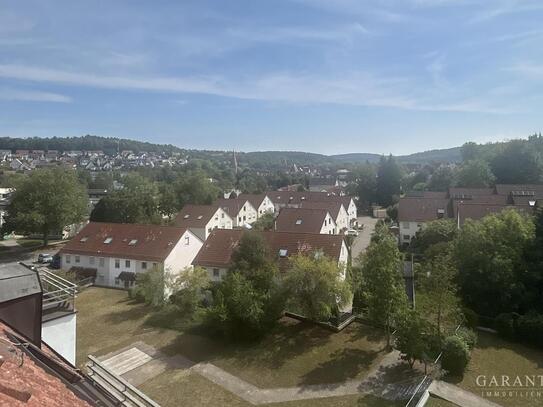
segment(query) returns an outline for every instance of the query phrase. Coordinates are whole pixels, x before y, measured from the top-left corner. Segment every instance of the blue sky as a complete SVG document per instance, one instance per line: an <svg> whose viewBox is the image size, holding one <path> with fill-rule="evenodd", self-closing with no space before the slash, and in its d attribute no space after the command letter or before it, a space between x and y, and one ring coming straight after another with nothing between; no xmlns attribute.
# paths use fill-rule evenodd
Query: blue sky
<svg viewBox="0 0 543 407"><path fill-rule="evenodd" d="M74 136L88 134L131 138L178 145L187 148L254 150L299 150L323 153L368 152L402 154L436 148L453 147L469 140L483 142L521 137L541 131L543 99L543 0L288 0L146 1L0 0L0 136Z"/></svg>

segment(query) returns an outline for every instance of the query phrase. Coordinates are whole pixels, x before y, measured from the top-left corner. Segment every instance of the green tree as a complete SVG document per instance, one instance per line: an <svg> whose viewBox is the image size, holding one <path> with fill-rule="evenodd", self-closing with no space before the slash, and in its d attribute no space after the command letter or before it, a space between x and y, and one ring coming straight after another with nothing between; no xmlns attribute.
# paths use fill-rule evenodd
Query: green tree
<svg viewBox="0 0 543 407"><path fill-rule="evenodd" d="M25 180L18 183L17 188L7 209L7 214L3 229L4 234L15 231L19 233L39 233L43 235L43 244L47 246L49 234L61 232L64 227L82 221L87 214L88 198L83 187L78 181L75 173L57 168L52 169L42 169L33 171Z"/></svg>
<svg viewBox="0 0 543 407"><path fill-rule="evenodd" d="M173 187L177 196L177 198L179 209L187 204L206 205L210 204L217 199L220 194L220 189L201 171L197 171L197 172L178 178Z"/></svg>
<svg viewBox="0 0 543 407"><path fill-rule="evenodd" d="M138 174L130 174L123 179L124 188L113 192L100 200L93 210L90 217L91 221L121 223L153 223L157 224L161 222L161 217L159 211L159 192L156 183Z"/></svg>
<svg viewBox="0 0 543 407"><path fill-rule="evenodd" d="M214 304L207 312L208 321L221 332L227 336L246 339L255 339L267 332L276 324L277 320L284 310L285 298L284 292L279 284L277 267L270 255L262 237L255 232L247 232L242 237L238 246L232 257L232 264L226 277L219 285L214 296Z"/></svg>
<svg viewBox="0 0 543 407"><path fill-rule="evenodd" d="M168 184L163 182L159 184L158 188L159 192L159 200L158 204L159 208L159 212L170 219L179 211L179 203L175 192L172 187Z"/></svg>
<svg viewBox="0 0 543 407"><path fill-rule="evenodd" d="M426 364L430 357L434 352L433 345L437 341L433 340L434 334L432 325L415 310L409 309L402 314L398 316L395 337L395 347L400 351L402 359L407 361L411 368L417 360Z"/></svg>
<svg viewBox="0 0 543 407"><path fill-rule="evenodd" d="M360 260L361 266L361 289L370 319L384 326L387 338L387 346L390 347L390 337L395 318L407 308L407 298L401 270L402 262L402 256L398 249L396 240L385 227L376 228L370 244Z"/></svg>
<svg viewBox="0 0 543 407"><path fill-rule="evenodd" d="M253 229L257 231L266 231L273 230L274 228L275 217L273 213L266 213L262 215L261 215L257 221L252 224Z"/></svg>
<svg viewBox="0 0 543 407"><path fill-rule="evenodd" d="M146 272L136 274L136 285L130 289L129 293L130 297L138 301L143 302L148 305L155 307L161 307L166 304L167 300L167 295L166 295L172 286L172 280L169 273L167 273L161 268L156 267Z"/></svg>
<svg viewBox="0 0 543 407"><path fill-rule="evenodd" d="M448 243L454 240L458 232L457 224L453 220L447 219L439 219L434 221L428 222L416 233L415 238L411 243L412 248L418 253L425 254L434 245L442 243Z"/></svg>
<svg viewBox="0 0 543 407"><path fill-rule="evenodd" d="M204 268L198 267L192 268L188 267L181 271L179 275L174 281L172 287L173 294L171 296L171 301L180 308L181 311L187 316L192 316L201 306L205 290L209 288L210 284L210 281L208 273Z"/></svg>
<svg viewBox="0 0 543 407"><path fill-rule="evenodd" d="M444 343L443 352L441 363L442 368L450 374L454 376L462 376L470 360L470 353L469 348L465 341L458 336L454 335L446 338Z"/></svg>
<svg viewBox="0 0 543 407"><path fill-rule="evenodd" d="M360 209L368 209L372 203L376 202L377 175L376 173L375 166L370 164L365 164L353 170L352 180L348 187L348 191L349 195L357 196Z"/></svg>
<svg viewBox="0 0 543 407"><path fill-rule="evenodd" d="M400 190L402 175L400 168L391 154L388 158L382 157L378 166L376 191L377 201L384 206L388 206L394 203L397 199L400 193Z"/></svg>
<svg viewBox="0 0 543 407"><path fill-rule="evenodd" d="M535 148L535 138L533 143L527 143L523 140L514 140L504 145L502 149L493 157L490 163L492 170L496 177L498 183L515 183L519 184L526 183L540 183L543 179L543 162L542 155L543 151Z"/></svg>
<svg viewBox="0 0 543 407"><path fill-rule="evenodd" d="M527 292L525 282L529 269L525 255L535 236L535 229L533 221L528 217L524 216L513 210L507 210L497 214L489 215L478 221L466 221L454 242L453 251L453 258L459 270L460 293L465 305L482 315L489 316L494 316L502 312L517 311Z"/></svg>
<svg viewBox="0 0 543 407"><path fill-rule="evenodd" d="M319 252L308 255L298 255L290 258L290 266L284 283L288 290L289 300L287 304L311 319L317 321L327 321L332 315L337 315L339 310L349 303L351 296L350 288L337 263L333 260L326 257Z"/></svg>
<svg viewBox="0 0 543 407"><path fill-rule="evenodd" d="M449 255L446 253L424 261L422 268L420 275L420 284L424 295L419 297L420 308L425 310L426 315L435 317L435 324L438 335L441 335L443 320L450 321L455 323L459 322L461 315L460 301L457 295L458 288L456 283L457 275L457 271L451 260Z"/></svg>
<svg viewBox="0 0 543 407"><path fill-rule="evenodd" d="M427 185L429 191L447 191L454 184L455 178L455 171L449 166L441 165L433 172Z"/></svg>
<svg viewBox="0 0 543 407"><path fill-rule="evenodd" d="M464 163L460 168L457 174L457 185L461 187L474 188L485 188L491 186L496 179L487 162L482 160L472 160Z"/></svg>

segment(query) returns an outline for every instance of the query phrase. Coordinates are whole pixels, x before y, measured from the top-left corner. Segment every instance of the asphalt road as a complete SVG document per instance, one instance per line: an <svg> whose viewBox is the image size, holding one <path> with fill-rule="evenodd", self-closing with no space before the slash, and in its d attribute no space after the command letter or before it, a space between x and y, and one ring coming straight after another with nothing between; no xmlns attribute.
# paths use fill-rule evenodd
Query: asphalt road
<svg viewBox="0 0 543 407"><path fill-rule="evenodd" d="M355 239L352 248L352 253L353 263L355 262L359 255L365 251L370 242L371 236L375 228L378 219L367 216L362 217L358 217L358 221L359 225L363 225L363 228Z"/></svg>

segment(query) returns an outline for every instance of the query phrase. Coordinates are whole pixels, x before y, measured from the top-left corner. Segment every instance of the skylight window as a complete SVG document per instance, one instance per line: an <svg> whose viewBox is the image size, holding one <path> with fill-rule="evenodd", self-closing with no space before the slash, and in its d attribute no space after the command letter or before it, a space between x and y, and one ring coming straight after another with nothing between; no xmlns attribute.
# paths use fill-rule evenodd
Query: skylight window
<svg viewBox="0 0 543 407"><path fill-rule="evenodd" d="M184 219L188 219L190 216L191 215L188 214L184 215Z"/></svg>
<svg viewBox="0 0 543 407"><path fill-rule="evenodd" d="M103 243L106 244L110 244L112 242L113 238L111 237L107 237L104 241Z"/></svg>
<svg viewBox="0 0 543 407"><path fill-rule="evenodd" d="M296 221L296 225L301 225L302 223L302 219L297 219Z"/></svg>
<svg viewBox="0 0 543 407"><path fill-rule="evenodd" d="M136 245L137 241L137 239L133 239L128 243L131 247L132 246Z"/></svg>
<svg viewBox="0 0 543 407"><path fill-rule="evenodd" d="M279 252L279 256L283 258L286 257L287 257L288 251L287 249L280 249Z"/></svg>
<svg viewBox="0 0 543 407"><path fill-rule="evenodd" d="M200 215L196 218L199 220L203 218L203 217L204 216Z"/></svg>
<svg viewBox="0 0 543 407"><path fill-rule="evenodd" d="M85 242L89 239L88 238L86 235L84 238L83 236L80 240L80 242L84 243Z"/></svg>

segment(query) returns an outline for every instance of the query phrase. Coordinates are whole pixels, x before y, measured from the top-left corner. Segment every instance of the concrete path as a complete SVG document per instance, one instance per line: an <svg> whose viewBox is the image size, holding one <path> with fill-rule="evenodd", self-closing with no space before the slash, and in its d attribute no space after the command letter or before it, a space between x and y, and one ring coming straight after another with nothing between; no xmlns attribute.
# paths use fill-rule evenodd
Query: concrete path
<svg viewBox="0 0 543 407"><path fill-rule="evenodd" d="M488 400L478 396L471 392L464 390L457 386L441 381L434 380L428 389L428 392L433 395L437 396L461 407L501 407L501 406Z"/></svg>
<svg viewBox="0 0 543 407"><path fill-rule="evenodd" d="M402 382L391 384L386 384L385 378L387 370L402 362L397 351L391 352L384 357L380 364L363 379L351 380L341 383L297 386L285 388L262 389L241 379L210 363L200 363L196 364L179 355L168 357L142 342L136 343L100 358L103 364L132 384L137 386L152 378L168 369L184 369L197 373L241 398L254 405L300 400L343 396L361 394L372 394L390 400L403 400L409 398L414 391L420 380L420 376L416 375Z"/></svg>

